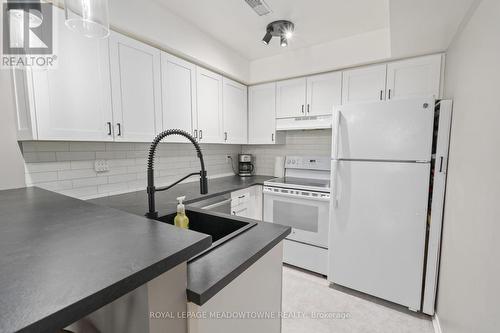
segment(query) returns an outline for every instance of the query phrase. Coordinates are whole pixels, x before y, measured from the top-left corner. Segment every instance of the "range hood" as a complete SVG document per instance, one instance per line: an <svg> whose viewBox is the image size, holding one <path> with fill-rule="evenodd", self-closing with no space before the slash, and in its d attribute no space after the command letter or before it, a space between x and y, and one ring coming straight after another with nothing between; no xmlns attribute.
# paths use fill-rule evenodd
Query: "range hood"
<svg viewBox="0 0 500 333"><path fill-rule="evenodd" d="M332 115L325 115L323 116L310 116L302 117L284 118L280 118L276 119L276 130L301 130L326 129L332 127Z"/></svg>

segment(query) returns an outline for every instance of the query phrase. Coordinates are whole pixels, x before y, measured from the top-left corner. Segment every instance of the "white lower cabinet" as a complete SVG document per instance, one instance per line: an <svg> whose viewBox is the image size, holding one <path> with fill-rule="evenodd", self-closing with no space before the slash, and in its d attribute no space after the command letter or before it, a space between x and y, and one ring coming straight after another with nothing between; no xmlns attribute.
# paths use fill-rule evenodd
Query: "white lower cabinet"
<svg viewBox="0 0 500 333"><path fill-rule="evenodd" d="M256 185L248 188L232 192L231 195L231 214L233 215L250 218L257 220L262 220L262 202L263 198L262 193L262 185Z"/></svg>
<svg viewBox="0 0 500 333"><path fill-rule="evenodd" d="M159 50L136 40L117 33L112 33L109 40L113 110L113 120L115 125L114 134L115 141L151 142L161 127L162 120L161 99L161 85L160 54Z"/></svg>
<svg viewBox="0 0 500 333"><path fill-rule="evenodd" d="M223 127L223 123L222 76L198 66L196 69L197 100L198 140L203 143L224 143Z"/></svg>
<svg viewBox="0 0 500 333"><path fill-rule="evenodd" d="M224 135L224 142L230 144L244 144L248 143L247 134L247 87L239 83L223 77L223 113Z"/></svg>
<svg viewBox="0 0 500 333"><path fill-rule="evenodd" d="M19 140L70 140L93 141L113 141L113 122L111 98L108 39L90 39L69 30L64 23L64 14L62 10L54 8L55 24L58 34L58 43L65 46L58 48L57 68L43 70L15 70L14 78L17 102L19 136Z"/></svg>

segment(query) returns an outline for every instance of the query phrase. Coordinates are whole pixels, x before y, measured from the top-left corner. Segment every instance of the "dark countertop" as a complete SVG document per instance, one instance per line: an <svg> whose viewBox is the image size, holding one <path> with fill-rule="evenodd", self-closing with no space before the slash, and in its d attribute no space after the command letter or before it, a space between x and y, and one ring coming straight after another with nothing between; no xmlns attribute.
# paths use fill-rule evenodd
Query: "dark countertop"
<svg viewBox="0 0 500 333"><path fill-rule="evenodd" d="M23 188L11 190L0 191L0 332L53 332L68 325L149 281L210 246L211 242L209 236L185 230L113 209L96 205L37 188Z"/></svg>
<svg viewBox="0 0 500 333"><path fill-rule="evenodd" d="M175 212L177 203L176 198L180 196L186 196L185 204L187 205L191 202L204 199L256 185L261 184L265 181L276 177L268 176L253 176L249 177L229 176L208 180L208 194L203 195L199 193L199 182L195 181L193 182L180 184L166 191L155 193L156 208L161 216ZM88 200L89 202L114 208L131 213L143 216L148 210L147 195L145 190L106 197Z"/></svg>
<svg viewBox="0 0 500 333"><path fill-rule="evenodd" d="M187 292L188 300L198 305L202 305L287 236L291 231L290 227L260 221L258 224L232 239L224 243L205 254L188 263L188 281ZM161 216L175 212L176 202L176 197L186 195L188 201L186 203L188 210L190 202L261 184L265 181L275 177L265 176L254 176L246 178L241 178L237 176L231 176L209 180L208 195L199 195L199 182L182 184L167 191L157 193L156 200L156 206ZM115 208L139 215L143 215L147 210L147 198L145 190L131 193L90 200L90 202ZM240 220L247 220L244 218L232 216L232 218Z"/></svg>

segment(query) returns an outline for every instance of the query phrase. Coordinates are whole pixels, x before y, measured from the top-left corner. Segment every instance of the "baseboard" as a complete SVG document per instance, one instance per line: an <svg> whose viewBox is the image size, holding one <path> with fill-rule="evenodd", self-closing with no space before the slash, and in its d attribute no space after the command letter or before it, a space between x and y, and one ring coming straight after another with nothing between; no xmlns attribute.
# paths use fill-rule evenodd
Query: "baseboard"
<svg viewBox="0 0 500 333"><path fill-rule="evenodd" d="M432 318L432 322L434 330L435 333L443 333L440 324L439 319L437 315L438 314L434 314L434 316Z"/></svg>

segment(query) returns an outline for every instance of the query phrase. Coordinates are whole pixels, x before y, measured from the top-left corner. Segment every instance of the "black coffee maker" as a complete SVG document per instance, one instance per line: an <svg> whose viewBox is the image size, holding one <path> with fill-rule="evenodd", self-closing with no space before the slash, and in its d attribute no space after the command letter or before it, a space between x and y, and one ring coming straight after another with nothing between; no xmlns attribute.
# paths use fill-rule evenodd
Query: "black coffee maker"
<svg viewBox="0 0 500 333"><path fill-rule="evenodd" d="M241 177L247 177L252 175L254 170L254 166L252 163L253 158L251 154L239 154L238 157L238 175Z"/></svg>

